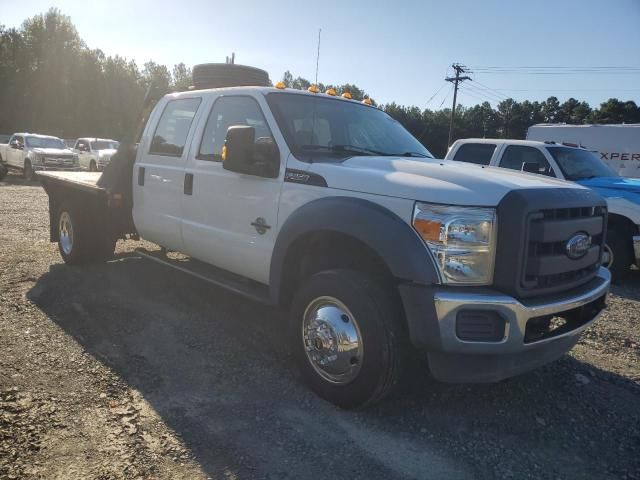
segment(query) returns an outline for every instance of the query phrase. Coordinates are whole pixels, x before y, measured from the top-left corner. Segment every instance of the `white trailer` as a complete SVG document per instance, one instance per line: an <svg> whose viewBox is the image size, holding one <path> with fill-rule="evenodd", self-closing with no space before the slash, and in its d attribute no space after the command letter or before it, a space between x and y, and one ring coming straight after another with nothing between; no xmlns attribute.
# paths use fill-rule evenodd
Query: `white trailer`
<svg viewBox="0 0 640 480"><path fill-rule="evenodd" d="M598 153L599 158L605 162L621 176L626 177L640 177L640 124L592 125L544 124L538 124L530 127L527 133L527 140L550 141L573 144L584 147Z"/></svg>

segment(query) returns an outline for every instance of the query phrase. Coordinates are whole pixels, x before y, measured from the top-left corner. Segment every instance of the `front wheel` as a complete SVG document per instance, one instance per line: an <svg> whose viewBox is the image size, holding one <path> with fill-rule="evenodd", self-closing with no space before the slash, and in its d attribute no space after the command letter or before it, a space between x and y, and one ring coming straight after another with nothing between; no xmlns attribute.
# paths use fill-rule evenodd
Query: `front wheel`
<svg viewBox="0 0 640 480"><path fill-rule="evenodd" d="M633 263L633 248L629 237L624 236L614 229L607 230L607 236L604 251L603 266L609 269L612 275L612 280L617 283L621 282L628 276L631 264Z"/></svg>
<svg viewBox="0 0 640 480"><path fill-rule="evenodd" d="M355 408L373 404L388 394L396 384L401 370L400 365L404 349L400 346L406 335L401 327L401 310L396 296L366 275L352 270L331 270L315 274L305 281L295 295L290 312L290 319L292 346L303 378L313 391L323 398L343 408Z"/></svg>
<svg viewBox="0 0 640 480"><path fill-rule="evenodd" d="M34 178L34 171L31 163L30 160L25 160L23 172L24 179L28 181L32 181Z"/></svg>

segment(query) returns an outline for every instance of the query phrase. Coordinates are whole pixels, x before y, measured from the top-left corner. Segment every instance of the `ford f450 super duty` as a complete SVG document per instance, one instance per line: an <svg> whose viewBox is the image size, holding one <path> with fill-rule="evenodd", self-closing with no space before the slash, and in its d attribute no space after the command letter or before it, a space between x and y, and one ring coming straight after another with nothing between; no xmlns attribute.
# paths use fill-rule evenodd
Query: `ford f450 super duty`
<svg viewBox="0 0 640 480"><path fill-rule="evenodd" d="M611 275L601 264L607 219L606 203L596 192L572 183L503 169L436 159L396 121L376 107L335 95L286 89L281 87L239 87L189 91L165 95L152 110L126 173L130 186L121 190L100 186L100 173L39 172L50 201L51 241L57 242L63 259L70 264L103 261L113 256L116 239L132 233L164 247L156 251L140 250L140 254L259 301L280 306L288 312L289 339L304 378L317 394L345 408L371 404L389 392L404 371L410 348L425 353L433 377L448 382L495 382L553 361L571 349L604 308ZM182 252L192 260L178 262L163 253L167 250ZM119 150L104 175L118 163Z"/></svg>

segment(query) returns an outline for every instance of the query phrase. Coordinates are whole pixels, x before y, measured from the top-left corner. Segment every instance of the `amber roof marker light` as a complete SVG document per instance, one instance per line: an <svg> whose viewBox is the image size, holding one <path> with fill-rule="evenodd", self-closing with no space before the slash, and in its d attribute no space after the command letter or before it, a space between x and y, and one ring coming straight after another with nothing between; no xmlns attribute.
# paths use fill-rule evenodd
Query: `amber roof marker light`
<svg viewBox="0 0 640 480"><path fill-rule="evenodd" d="M276 83L275 88L280 89L286 89L286 86L284 82L280 81L281 82Z"/></svg>
<svg viewBox="0 0 640 480"><path fill-rule="evenodd" d="M341 96L346 99L347 99L351 100L352 98L352 97L351 93L347 92L343 92Z"/></svg>

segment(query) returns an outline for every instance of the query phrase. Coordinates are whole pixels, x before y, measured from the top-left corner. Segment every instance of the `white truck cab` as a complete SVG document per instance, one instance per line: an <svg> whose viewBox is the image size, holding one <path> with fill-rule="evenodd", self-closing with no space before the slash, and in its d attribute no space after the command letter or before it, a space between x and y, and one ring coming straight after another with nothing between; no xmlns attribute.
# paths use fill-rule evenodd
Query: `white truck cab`
<svg viewBox="0 0 640 480"><path fill-rule="evenodd" d="M279 87L233 87L172 93L162 98L152 111L131 162L122 168L132 185L122 190L103 181L126 157L122 148L100 180L98 174L41 174L43 185L50 197L51 235L67 264L109 259L116 238L132 232L165 248L159 251L139 254L265 303L277 305L288 311L287 335L305 380L317 394L345 408L372 404L390 391L402 373L408 345L428 355L430 372L440 380L454 382L495 382L551 361L569 350L604 308L611 276L600 264L607 213L605 201L590 189L560 180L497 169L488 174L484 167L436 159L396 121L375 107L334 95L293 90ZM191 263L165 258L164 249L188 254Z"/></svg>
<svg viewBox="0 0 640 480"><path fill-rule="evenodd" d="M117 151L119 144L116 140L99 138L78 138L73 148L74 152L78 155L81 168L91 171L102 171L108 164L111 158Z"/></svg>
<svg viewBox="0 0 640 480"><path fill-rule="evenodd" d="M606 199L609 212L607 238L604 263L612 272L614 280L623 280L632 264L640 265L640 179L620 177L612 168L592 152L575 144L546 141L499 139L460 139L453 144L446 155L446 159L517 170L575 182L593 190Z"/></svg>

